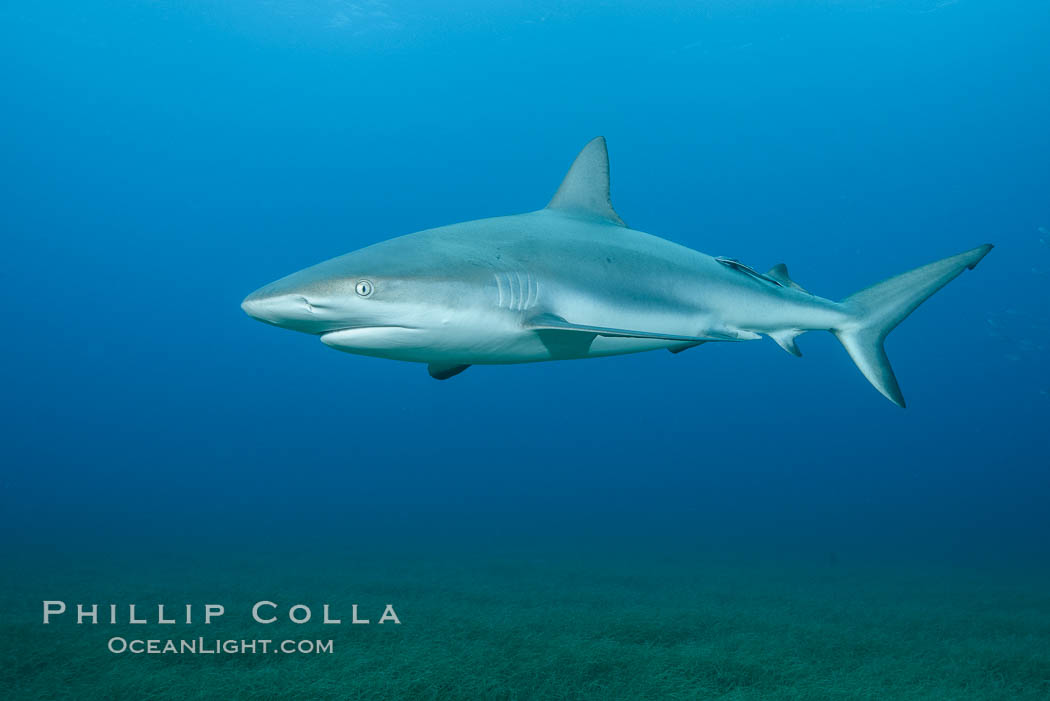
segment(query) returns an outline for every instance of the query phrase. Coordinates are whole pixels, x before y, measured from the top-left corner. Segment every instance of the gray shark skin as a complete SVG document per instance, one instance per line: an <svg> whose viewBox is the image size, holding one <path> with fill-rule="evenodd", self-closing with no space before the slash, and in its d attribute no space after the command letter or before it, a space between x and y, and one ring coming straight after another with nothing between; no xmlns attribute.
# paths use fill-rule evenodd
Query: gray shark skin
<svg viewBox="0 0 1050 701"><path fill-rule="evenodd" d="M245 313L267 323L319 336L322 343L344 352L428 364L431 376L444 380L475 364L507 364L616 355L666 348L675 353L706 342L736 342L769 336L787 351L800 356L794 338L809 330L828 330L838 338L866 378L886 397L903 408L904 400L882 345L887 334L922 302L966 269L972 269L993 247L987 244L899 275L837 302L816 296L792 281L783 263L762 274L732 259L715 258L626 226L612 207L609 192L609 166L605 140L600 136L584 146L549 205L539 211L454 224L387 240L299 271L255 291L241 303Z"/></svg>

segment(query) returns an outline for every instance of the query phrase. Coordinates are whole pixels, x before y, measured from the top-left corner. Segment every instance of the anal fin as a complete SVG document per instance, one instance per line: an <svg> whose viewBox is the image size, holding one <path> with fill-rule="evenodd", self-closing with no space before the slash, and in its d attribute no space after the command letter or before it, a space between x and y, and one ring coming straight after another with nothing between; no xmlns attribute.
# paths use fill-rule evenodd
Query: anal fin
<svg viewBox="0 0 1050 701"><path fill-rule="evenodd" d="M802 354L795 341L796 337L803 332L797 329L787 329L768 334L782 349L800 358Z"/></svg>

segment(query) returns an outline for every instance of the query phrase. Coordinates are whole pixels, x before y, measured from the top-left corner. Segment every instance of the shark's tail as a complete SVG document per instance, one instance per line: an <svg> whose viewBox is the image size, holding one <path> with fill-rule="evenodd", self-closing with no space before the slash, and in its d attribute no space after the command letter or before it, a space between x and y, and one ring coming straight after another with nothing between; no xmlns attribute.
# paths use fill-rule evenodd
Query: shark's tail
<svg viewBox="0 0 1050 701"><path fill-rule="evenodd" d="M843 304L851 315L850 321L837 328L831 329L862 373L881 393L900 407L905 407L905 402L884 348L884 339L898 324L928 298L968 268L972 269L993 247L987 244L962 253L934 262L894 277L863 290L845 299Z"/></svg>

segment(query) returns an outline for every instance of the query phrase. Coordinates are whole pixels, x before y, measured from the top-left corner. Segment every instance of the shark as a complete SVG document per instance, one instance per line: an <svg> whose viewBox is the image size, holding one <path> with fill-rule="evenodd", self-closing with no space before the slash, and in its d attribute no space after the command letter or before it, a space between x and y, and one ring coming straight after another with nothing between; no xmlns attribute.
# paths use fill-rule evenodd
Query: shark
<svg viewBox="0 0 1050 701"><path fill-rule="evenodd" d="M801 355L795 338L808 331L829 331L838 339L865 378L890 401L903 408L906 403L883 345L887 335L925 300L985 257L993 245L985 244L898 275L837 301L813 294L791 278L784 263L762 272L734 258L711 256L627 226L611 203L609 158L605 139L598 136L581 149L547 207L526 213L475 220L399 236L314 265L266 285L248 295L240 305L249 316L272 325L314 335L327 346L347 353L427 364L430 376L444 381L475 365L496 365L602 357L662 349L677 353L708 343L733 343L768 337L790 354Z"/></svg>

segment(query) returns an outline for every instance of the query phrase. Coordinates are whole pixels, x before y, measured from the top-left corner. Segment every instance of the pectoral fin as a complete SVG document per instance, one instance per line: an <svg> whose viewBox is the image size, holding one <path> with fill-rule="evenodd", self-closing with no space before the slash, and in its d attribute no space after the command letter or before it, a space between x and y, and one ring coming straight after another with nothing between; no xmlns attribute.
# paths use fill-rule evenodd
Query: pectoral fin
<svg viewBox="0 0 1050 701"><path fill-rule="evenodd" d="M707 341L701 341L699 342L690 343L668 348L668 351L673 354L677 354L694 347L701 345Z"/></svg>
<svg viewBox="0 0 1050 701"><path fill-rule="evenodd" d="M428 366L428 372L434 379L441 380L445 380L459 374L471 366L468 364L444 365L442 364L430 363Z"/></svg>
<svg viewBox="0 0 1050 701"><path fill-rule="evenodd" d="M702 336L693 336L663 333L598 326L585 325L572 323L554 314L545 313L533 317L525 323L526 328L540 331L547 330L570 331L599 336L677 341L685 343L698 343L710 341L731 341L742 340L738 337L727 334L712 333Z"/></svg>

